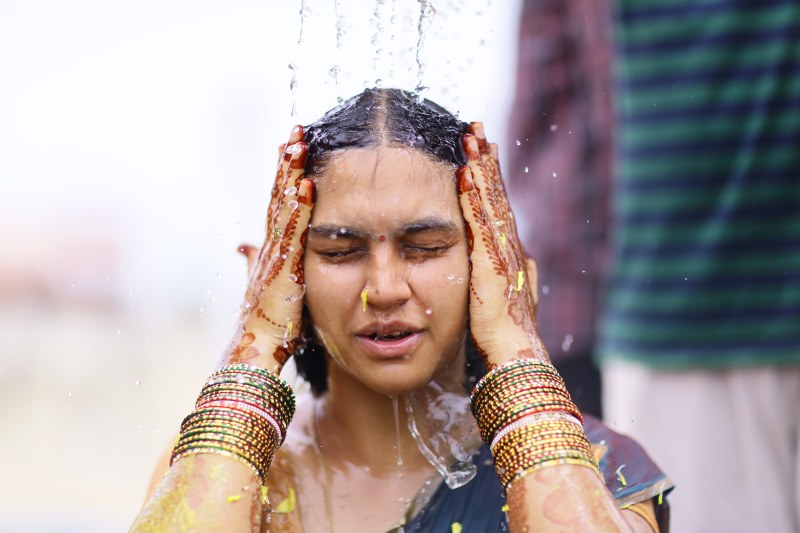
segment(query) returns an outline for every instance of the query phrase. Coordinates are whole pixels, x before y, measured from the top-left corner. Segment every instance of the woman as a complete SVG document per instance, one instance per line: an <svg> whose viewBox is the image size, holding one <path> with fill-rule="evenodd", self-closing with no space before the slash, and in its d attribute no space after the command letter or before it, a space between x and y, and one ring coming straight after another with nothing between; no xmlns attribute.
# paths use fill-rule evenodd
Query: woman
<svg viewBox="0 0 800 533"><path fill-rule="evenodd" d="M372 90L359 94L306 128L295 127L283 152L268 213L266 240L259 253L244 249L253 265L238 330L221 367L204 386L195 410L185 421L169 467L134 524L134 530L327 531L504 531L650 531L657 528L654 509L671 485L639 449L590 419L583 426L597 444L590 448L573 404L551 366L535 328L535 268L528 271L498 170L496 146L487 143L480 124L466 125L435 104L398 90ZM294 400L288 385L276 376L296 348L297 365L310 382L315 398L300 403L292 421ZM492 369L472 393L471 408L485 446L472 441L473 418L459 411L484 368ZM480 357L467 357L468 336ZM606 480L597 472L598 455ZM493 454L497 475L490 468Z"/></svg>

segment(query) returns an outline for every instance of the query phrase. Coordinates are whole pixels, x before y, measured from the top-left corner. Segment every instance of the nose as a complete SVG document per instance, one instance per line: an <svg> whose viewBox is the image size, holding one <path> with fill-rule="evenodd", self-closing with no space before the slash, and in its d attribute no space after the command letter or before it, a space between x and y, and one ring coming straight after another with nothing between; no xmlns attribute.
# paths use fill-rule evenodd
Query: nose
<svg viewBox="0 0 800 533"><path fill-rule="evenodd" d="M397 251L388 246L381 246L371 254L367 274L367 305L375 310L390 311L401 306L411 298L412 293L408 278L409 266L403 259Z"/></svg>

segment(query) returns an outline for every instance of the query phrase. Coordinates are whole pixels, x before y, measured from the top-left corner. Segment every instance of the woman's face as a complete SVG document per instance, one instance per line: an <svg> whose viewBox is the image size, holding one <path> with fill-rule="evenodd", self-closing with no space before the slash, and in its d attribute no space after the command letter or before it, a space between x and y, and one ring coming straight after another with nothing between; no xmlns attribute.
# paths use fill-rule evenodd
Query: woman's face
<svg viewBox="0 0 800 533"><path fill-rule="evenodd" d="M422 387L463 349L467 318L469 275L468 253L463 224L451 166L431 160L421 152L408 148L377 147L345 150L334 156L323 175L318 177L318 192L307 240L304 268L307 291L305 298L315 332L335 361L346 371L372 390L391 395L406 393Z"/></svg>

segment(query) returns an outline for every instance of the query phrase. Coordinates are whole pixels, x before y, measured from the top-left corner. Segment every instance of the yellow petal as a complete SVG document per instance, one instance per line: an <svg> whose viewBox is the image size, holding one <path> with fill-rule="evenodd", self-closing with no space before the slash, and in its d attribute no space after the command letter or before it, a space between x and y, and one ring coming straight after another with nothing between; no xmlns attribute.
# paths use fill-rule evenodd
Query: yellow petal
<svg viewBox="0 0 800 533"><path fill-rule="evenodd" d="M507 513L509 511L509 507L508 504L506 504L502 506L501 511Z"/></svg>
<svg viewBox="0 0 800 533"><path fill-rule="evenodd" d="M261 488L261 503L263 504L267 504L268 502L268 495L267 497L268 491L268 487L262 485Z"/></svg>
<svg viewBox="0 0 800 533"><path fill-rule="evenodd" d="M288 497L279 503L274 512L283 513L290 513L294 511L296 503L296 494L294 488L288 488Z"/></svg>
<svg viewBox="0 0 800 533"><path fill-rule="evenodd" d="M621 471L626 465L622 464L616 471L616 473L619 479L623 486L627 486L627 482L624 476Z"/></svg>
<svg viewBox="0 0 800 533"><path fill-rule="evenodd" d="M451 526L451 533L461 533L462 531L462 525L458 522L454 522Z"/></svg>
<svg viewBox="0 0 800 533"><path fill-rule="evenodd" d="M367 301L368 289L366 288L365 287L361 293L362 307L362 311L366 312L367 305Z"/></svg>
<svg viewBox="0 0 800 533"><path fill-rule="evenodd" d="M503 232L502 231L500 235L501 245L504 246L506 245L506 234Z"/></svg>
<svg viewBox="0 0 800 533"><path fill-rule="evenodd" d="M524 275L523 271L518 271L517 274L517 283L516 290L517 292L521 291L522 287L524 283Z"/></svg>
<svg viewBox="0 0 800 533"><path fill-rule="evenodd" d="M242 496L240 495L231 495L227 497L226 500L228 503L232 503L236 502L241 499Z"/></svg>

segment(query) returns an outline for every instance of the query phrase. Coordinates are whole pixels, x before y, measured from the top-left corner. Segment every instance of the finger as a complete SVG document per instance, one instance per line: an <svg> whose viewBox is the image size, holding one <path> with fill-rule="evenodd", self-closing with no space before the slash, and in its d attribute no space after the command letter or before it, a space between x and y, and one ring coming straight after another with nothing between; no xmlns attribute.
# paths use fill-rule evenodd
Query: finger
<svg viewBox="0 0 800 533"><path fill-rule="evenodd" d="M286 145L290 145L297 142L301 141L304 137L304 128L300 125L296 125L291 130L289 139Z"/></svg>
<svg viewBox="0 0 800 533"><path fill-rule="evenodd" d="M267 220L267 230L271 230L270 224L274 222L274 217L276 213L279 198L278 191L285 190L285 186L290 173L289 169L293 154L296 149L292 146L304 138L304 131L302 126L297 125L291 130L288 142L279 146L279 156L278 167L272 191L270 204L268 209Z"/></svg>
<svg viewBox="0 0 800 533"><path fill-rule="evenodd" d="M486 212L490 214L494 222L498 224L499 233L507 231L503 226L506 222L507 214L503 209L503 205L498 197L496 188L494 184L494 180L487 171L487 168L483 165L478 138L470 134L466 134L462 136L462 146L467 157L467 166L469 167L473 181L479 192L483 207Z"/></svg>
<svg viewBox="0 0 800 533"><path fill-rule="evenodd" d="M271 299L270 312L274 315L276 323L283 324L282 341L273 354L276 361L282 365L295 349L297 340L302 327L301 321L302 317L303 297L305 289L303 267L303 260L307 233L316 194L315 184L312 179L303 179L300 184L295 202L293 202L284 230L284 240L280 249L280 254L276 259L278 268Z"/></svg>
<svg viewBox="0 0 800 533"><path fill-rule="evenodd" d="M476 139L478 146L480 150L481 154L489 152L488 143L486 138L483 124L477 121L470 123L469 128L470 132Z"/></svg>
<svg viewBox="0 0 800 533"><path fill-rule="evenodd" d="M248 273L251 272L258 256L259 250L254 246L247 244L241 244L237 249L238 252L245 256L247 261L247 265Z"/></svg>
<svg viewBox="0 0 800 533"><path fill-rule="evenodd" d="M286 147L276 178L276 183L273 189L267 224L267 240L272 246L281 241L282 231L279 220L285 220L285 207L297 193L297 188L304 171L308 146L303 142L297 142Z"/></svg>
<svg viewBox="0 0 800 533"><path fill-rule="evenodd" d="M528 286L534 308L538 305L538 269L535 261L531 258L526 258L525 264L528 281Z"/></svg>
<svg viewBox="0 0 800 533"><path fill-rule="evenodd" d="M470 168L466 167L460 167L457 172L459 191L459 200L465 222L465 231L470 254L472 271L471 280L475 280L476 276L481 276L483 280L496 280L494 290L504 291L507 274L507 268L505 259L501 253L488 215L484 208ZM488 261L479 259L486 257ZM487 272L487 269L494 272Z"/></svg>

